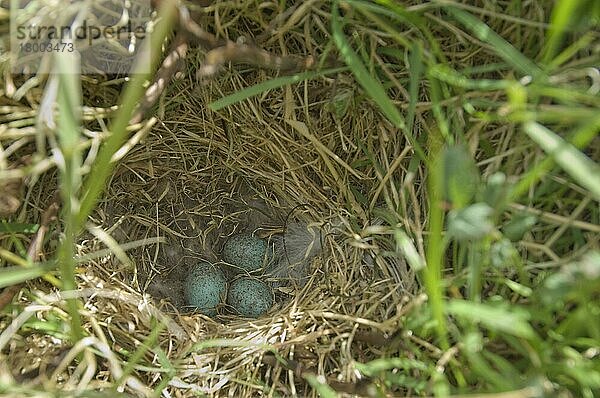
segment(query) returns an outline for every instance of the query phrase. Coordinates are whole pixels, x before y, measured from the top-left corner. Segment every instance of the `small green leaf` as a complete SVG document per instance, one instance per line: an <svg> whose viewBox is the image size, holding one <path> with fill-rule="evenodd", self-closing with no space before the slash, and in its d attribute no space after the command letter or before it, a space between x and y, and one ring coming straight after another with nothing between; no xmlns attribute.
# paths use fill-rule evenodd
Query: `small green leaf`
<svg viewBox="0 0 600 398"><path fill-rule="evenodd" d="M502 229L504 236L514 242L521 240L525 234L531 230L537 221L537 217L533 215L529 214L515 214L512 218Z"/></svg>
<svg viewBox="0 0 600 398"><path fill-rule="evenodd" d="M496 211L496 213L501 213L507 205L510 192L510 185L506 182L506 177L504 173L498 172L488 177L486 184L482 191L480 196L481 200L486 203Z"/></svg>
<svg viewBox="0 0 600 398"><path fill-rule="evenodd" d="M447 310L449 314L458 318L475 323L479 323L490 330L507 333L511 335L528 339L534 339L535 333L529 322L529 312L514 305L503 307L495 305L455 299L448 302Z"/></svg>
<svg viewBox="0 0 600 398"><path fill-rule="evenodd" d="M414 271L418 271L426 267L425 260L420 256L415 247L412 240L408 236L402 229L396 229L394 232L396 243L398 249L402 254L410 266Z"/></svg>
<svg viewBox="0 0 600 398"><path fill-rule="evenodd" d="M491 245L490 252L490 257L491 263L494 267L507 269L512 267L515 262L515 258L519 255L517 251L514 247L510 240L503 238L496 242Z"/></svg>
<svg viewBox="0 0 600 398"><path fill-rule="evenodd" d="M484 203L477 203L463 209L455 210L450 211L448 215L448 231L450 236L460 241L480 240L493 231L494 225L491 220L491 216L494 210Z"/></svg>
<svg viewBox="0 0 600 398"><path fill-rule="evenodd" d="M337 398L338 394L327 384L323 376L319 376L312 374L307 374L303 376L311 386L311 387L315 389L318 394L323 398Z"/></svg>
<svg viewBox="0 0 600 398"><path fill-rule="evenodd" d="M560 304L563 300L578 296L585 302L589 293L600 286L600 251L593 251L588 253L579 261L570 263L561 268L560 271L551 275L545 279L543 286L539 293L543 302L547 304Z"/></svg>
<svg viewBox="0 0 600 398"><path fill-rule="evenodd" d="M0 233L16 233L31 234L36 233L39 227L39 224L18 223L6 222L2 222L0 225Z"/></svg>
<svg viewBox="0 0 600 398"><path fill-rule="evenodd" d="M459 209L468 205L474 197L479 185L479 172L472 157L465 146L461 145L457 145L446 149L443 154L444 158L444 170L445 198L452 203L453 207Z"/></svg>
<svg viewBox="0 0 600 398"><path fill-rule="evenodd" d="M530 287L521 284L509 279L505 279L504 284L512 290L517 293L524 297L530 297L533 291Z"/></svg>

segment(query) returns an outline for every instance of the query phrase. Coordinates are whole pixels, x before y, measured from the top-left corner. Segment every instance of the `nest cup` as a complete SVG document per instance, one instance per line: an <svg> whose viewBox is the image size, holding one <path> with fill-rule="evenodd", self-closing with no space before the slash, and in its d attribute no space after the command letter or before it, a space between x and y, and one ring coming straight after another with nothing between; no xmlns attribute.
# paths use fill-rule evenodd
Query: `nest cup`
<svg viewBox="0 0 600 398"><path fill-rule="evenodd" d="M289 379L281 375L282 366L269 360L268 353L274 350L285 357L293 353L300 341L308 362L314 364L333 355L345 356L338 343L332 347L318 336L361 331L383 333L393 331L398 308L415 289L414 277L401 258L382 254L394 250L394 243L381 220L369 220L356 198L350 198L349 184L362 184L361 189L371 189L369 180L355 182L342 166L333 164L334 174L309 138L304 138L289 124L270 114L284 93L275 89L266 100L252 99L217 113L209 111L205 105L220 97L219 91L235 90L235 77L226 76L199 92L185 93L188 82L180 81L171 98L163 122L157 125L140 144L132 149L117 169L101 209L107 225L113 225L113 235L120 241L146 240L148 244L134 251L135 266L126 270L114 261L112 273L140 298L152 298L150 305L171 320L163 338L172 342L172 357L200 368L210 366L211 372L189 374L184 380L209 393L220 383L235 394L250 394L253 387L228 380L262 376L282 393L290 393ZM310 253L305 272L298 274L293 283L273 283L276 304L264 316L251 320L237 316L225 308L218 308L219 315L212 319L192 311L182 298L182 281L189 269L202 260L221 265L223 246L229 237L240 232L258 234L279 247L279 257L291 262L290 255L297 259L301 251L289 236L304 237L300 246ZM335 132L335 126L323 119L309 118L302 122L314 137L350 160L357 150L345 149ZM191 344L213 339L226 340L234 343L204 349L198 354ZM365 358L377 358L376 349L358 342L354 347ZM337 374L335 361L326 359L324 373ZM315 246L310 246L310 231L319 231ZM374 225L376 233L361 232L361 226ZM370 325L356 323L358 318L371 319ZM131 301L129 310L137 313L136 303ZM262 78L254 72L246 77ZM354 201L355 208L348 208L349 201Z"/></svg>

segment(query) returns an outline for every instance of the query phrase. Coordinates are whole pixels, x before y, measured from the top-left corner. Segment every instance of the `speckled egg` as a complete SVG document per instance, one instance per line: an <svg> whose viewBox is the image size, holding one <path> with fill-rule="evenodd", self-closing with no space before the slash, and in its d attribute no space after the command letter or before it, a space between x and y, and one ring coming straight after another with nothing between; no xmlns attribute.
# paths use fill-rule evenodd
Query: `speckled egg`
<svg viewBox="0 0 600 398"><path fill-rule="evenodd" d="M261 281L251 278L241 278L236 280L232 283L228 292L227 303L233 307L241 316L256 318L266 313L273 306L273 293L269 285Z"/></svg>
<svg viewBox="0 0 600 398"><path fill-rule="evenodd" d="M188 305L196 308L203 313L209 316L216 316L216 307L221 301L221 297L225 297L226 287L226 279L224 273L220 268L205 261L202 261L191 269L185 281L184 288L185 298Z"/></svg>
<svg viewBox="0 0 600 398"><path fill-rule="evenodd" d="M231 236L225 244L222 255L224 261L248 272L251 272L262 268L263 262L267 248L267 242L261 238L245 233L244 233Z"/></svg>

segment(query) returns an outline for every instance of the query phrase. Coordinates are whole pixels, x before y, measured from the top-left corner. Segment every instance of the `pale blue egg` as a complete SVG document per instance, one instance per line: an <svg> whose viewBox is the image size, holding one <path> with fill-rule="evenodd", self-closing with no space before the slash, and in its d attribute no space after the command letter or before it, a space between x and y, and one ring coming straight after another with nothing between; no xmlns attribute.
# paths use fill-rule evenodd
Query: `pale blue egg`
<svg viewBox="0 0 600 398"><path fill-rule="evenodd" d="M248 272L259 270L263 265L263 263L267 249L267 243L265 240L253 235L246 233L231 236L225 244L222 255L224 261L235 266L236 267Z"/></svg>
<svg viewBox="0 0 600 398"><path fill-rule="evenodd" d="M241 278L236 280L232 283L228 292L227 303L230 305L242 316L256 318L265 314L274 304L273 293L268 284L253 278Z"/></svg>
<svg viewBox="0 0 600 398"><path fill-rule="evenodd" d="M205 261L202 261L191 269L185 281L184 290L186 301L188 305L196 308L203 313L209 316L216 316L216 306L220 303L222 298L226 293L226 279L224 273L220 268Z"/></svg>

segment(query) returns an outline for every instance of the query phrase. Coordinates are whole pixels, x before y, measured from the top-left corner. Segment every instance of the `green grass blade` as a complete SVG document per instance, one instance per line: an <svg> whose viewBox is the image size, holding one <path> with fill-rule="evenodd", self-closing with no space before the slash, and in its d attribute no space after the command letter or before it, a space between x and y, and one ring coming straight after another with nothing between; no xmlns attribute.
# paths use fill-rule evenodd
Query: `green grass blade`
<svg viewBox="0 0 600 398"><path fill-rule="evenodd" d="M525 56L478 18L467 12L454 7L448 7L444 9L463 25L480 40L490 45L492 50L498 54L503 60L525 75L530 75L536 78L543 76L543 72L535 63Z"/></svg>
<svg viewBox="0 0 600 398"><path fill-rule="evenodd" d="M335 2L332 14L332 28L334 40L339 49L344 60L348 65L358 81L369 96L380 108L384 114L391 122L402 130L406 130L405 121L396 107L388 97L383 86L380 81L372 77L360 58L351 47L343 33L337 2Z"/></svg>
<svg viewBox="0 0 600 398"><path fill-rule="evenodd" d="M454 136L450 132L449 122L446 114L443 109L442 104L443 99L442 88L440 81L431 75L431 68L428 68L427 75L429 83L429 95L431 99L432 109L433 114L437 122L437 129L446 142L450 144L454 144Z"/></svg>
<svg viewBox="0 0 600 398"><path fill-rule="evenodd" d="M127 138L127 127L131 117L145 89L144 84L151 77L151 73L133 73L124 91L116 117L110 127L111 134L101 148L89 174L84 184L83 197L77 219L77 226L81 228L94 207L100 195L104 188L113 168L111 161L113 155L120 148ZM144 71L149 70L154 71L159 61L159 56L165 38L172 28L176 10L175 1L163 1L160 8L158 22L148 42L143 43L148 45L142 51L149 51L152 56L150 69L147 65L141 65L142 57L138 59L140 69Z"/></svg>
<svg viewBox="0 0 600 398"><path fill-rule="evenodd" d="M429 72L432 77L457 87L459 87L471 90L489 91L506 89L510 83L504 80L477 79L469 79L446 65L438 64L430 67Z"/></svg>
<svg viewBox="0 0 600 398"><path fill-rule="evenodd" d="M551 153L549 156L527 171L525 175L520 179L518 183L513 189L511 193L512 200L517 200L519 197L527 192L533 184L540 180L543 175L550 170L556 164ZM600 116L597 116L591 120L575 130L567 141L572 144L575 148L580 149L584 148L595 139L600 131Z"/></svg>
<svg viewBox="0 0 600 398"><path fill-rule="evenodd" d="M428 185L429 201L429 233L426 250L426 266L423 270L424 283L433 318L436 323L436 329L442 349L448 349L447 326L444 311L445 304L444 299L444 284L442 280L442 273L443 257L446 250L443 237L444 213L442 207L444 185L443 176L443 163L441 158L443 137L439 136L429 136L430 142L429 146L431 154Z"/></svg>
<svg viewBox="0 0 600 398"><path fill-rule="evenodd" d="M207 105L212 111L217 111L242 101L249 98L263 93L267 91L288 85L293 84L312 79L317 77L340 72L347 70L347 66L342 68L335 68L319 71L305 72L291 76L287 76L271 79L266 81L246 88L224 97Z"/></svg>
<svg viewBox="0 0 600 398"><path fill-rule="evenodd" d="M550 71L562 65L577 55L577 53L586 48L590 47L596 38L594 34L590 32L591 33L586 34L567 47L559 54L549 61L547 65L547 70Z"/></svg>
<svg viewBox="0 0 600 398"><path fill-rule="evenodd" d="M587 189L592 193L596 200L600 200L600 166L576 149L573 145L566 142L559 136L547 128L536 122L526 122L523 127L527 135L546 152L552 156L558 165L562 167L576 182Z"/></svg>
<svg viewBox="0 0 600 398"><path fill-rule="evenodd" d="M556 55L566 33L573 22L573 18L579 14L579 8L587 2L580 0L562 0L555 3L550 20L550 26L547 32L545 45L542 50L543 58L542 56L543 63L548 64Z"/></svg>
<svg viewBox="0 0 600 398"><path fill-rule="evenodd" d="M38 278L50 271L54 268L54 264L40 264L26 267L19 266L15 266L0 268L0 288L10 286L33 279Z"/></svg>
<svg viewBox="0 0 600 398"><path fill-rule="evenodd" d="M366 8L395 19L403 23L410 24L421 32L425 37L431 48L432 53L437 57L437 61L445 63L447 61L446 57L433 33L431 32L422 16L415 12L408 11L401 5L390 0L376 0L376 2L382 6L375 5L368 2L348 1L348 3L358 8Z"/></svg>
<svg viewBox="0 0 600 398"><path fill-rule="evenodd" d="M177 370L173 364L169 359L167 353L162 350L160 346L156 346L153 350L157 358L161 368L165 370L161 377L162 380L154 388L154 392L151 397L159 398L162 394L163 390L167 387L173 378L177 374Z"/></svg>
<svg viewBox="0 0 600 398"><path fill-rule="evenodd" d="M408 263L411 268L415 271L419 271L423 270L426 266L425 260L420 256L412 241L404 231L397 227L394 231L394 235L396 243L397 249L404 257Z"/></svg>
<svg viewBox="0 0 600 398"><path fill-rule="evenodd" d="M379 358L366 363L355 363L356 368L362 373L373 378L383 371L396 368L399 369L403 369L407 370L412 369L424 371L428 370L427 365L420 361L408 358L390 357L392 358Z"/></svg>
<svg viewBox="0 0 600 398"><path fill-rule="evenodd" d="M146 338L143 343L139 345L134 353L130 355L126 364L123 369L120 379L115 382L114 387L115 389L119 387L134 370L135 366L140 362L145 354L153 347L157 344L157 341L161 332L166 326L163 322L154 322L154 326L151 330L150 334Z"/></svg>
<svg viewBox="0 0 600 398"><path fill-rule="evenodd" d="M77 232L76 219L76 214L78 210L78 197L80 186L80 172L82 160L81 151L78 147L81 131L82 94L81 87L79 63L74 54L66 52L57 55L55 67L58 68L58 91L57 98L59 115L58 120L58 133L60 149L65 164L59 165L60 177L60 186L63 204L62 209L62 215L64 222L64 235L58 250L58 262L63 290L75 290L77 286L75 278L74 245ZM79 298L68 298L66 302L71 322L71 336L74 342L83 337L83 331L79 312L80 302Z"/></svg>
<svg viewBox="0 0 600 398"><path fill-rule="evenodd" d="M472 332L468 334L461 339L465 347L464 351L470 364L470 367L480 380L485 380L499 390L504 391L513 389L514 387L512 380L506 380L493 368L489 364L482 356L481 353L486 351L480 349L483 343L481 334Z"/></svg>
<svg viewBox="0 0 600 398"><path fill-rule="evenodd" d="M418 100L419 89L424 70L422 49L420 43L414 42L410 52L409 61L409 105L407 115L407 127L410 132L414 131L414 121L416 113L416 108Z"/></svg>
<svg viewBox="0 0 600 398"><path fill-rule="evenodd" d="M333 38L344 60L352 72L359 83L368 95L379 107L383 113L399 130L403 131L406 137L413 147L418 156L425 162L427 159L425 153L420 145L409 131L402 116L397 108L387 95L385 90L380 81L371 76L367 69L358 55L354 52L343 33L338 5L339 1L335 1L332 7L332 15L331 22Z"/></svg>

